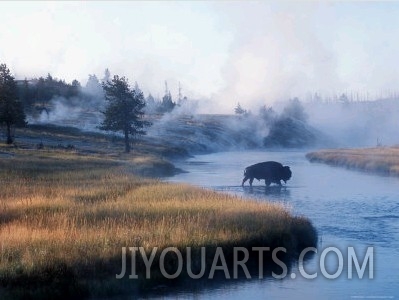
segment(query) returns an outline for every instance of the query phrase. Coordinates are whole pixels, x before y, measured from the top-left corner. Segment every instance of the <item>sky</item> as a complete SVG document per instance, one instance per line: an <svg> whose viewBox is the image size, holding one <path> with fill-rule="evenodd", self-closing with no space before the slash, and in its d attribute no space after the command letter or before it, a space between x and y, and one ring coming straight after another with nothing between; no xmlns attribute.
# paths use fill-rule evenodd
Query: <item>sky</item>
<svg viewBox="0 0 399 300"><path fill-rule="evenodd" d="M64 2L56 1L0 1L1 20L0 33L0 62L6 64L17 79L45 76L49 73L54 77L70 82L76 78L85 86L89 74L96 74L101 80L107 67L113 75L126 76L133 85L136 80L146 95L150 92L155 96L163 97L166 82L173 96L176 100L180 81L183 95L201 101L204 110L215 112L231 112L239 101L244 108L253 109L260 105L270 105L274 102L318 92L323 95L330 95L346 92L369 92L372 96L399 89L399 2L379 2L265 1L142 1L70 1Z"/></svg>

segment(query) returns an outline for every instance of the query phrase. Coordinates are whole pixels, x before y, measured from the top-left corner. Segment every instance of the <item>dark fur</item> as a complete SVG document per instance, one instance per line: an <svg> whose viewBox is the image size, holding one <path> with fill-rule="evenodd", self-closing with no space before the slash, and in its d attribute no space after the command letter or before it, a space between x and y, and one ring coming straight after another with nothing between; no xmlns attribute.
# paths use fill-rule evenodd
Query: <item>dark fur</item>
<svg viewBox="0 0 399 300"><path fill-rule="evenodd" d="M244 186L244 183L249 179L250 186L252 186L252 181L256 178L257 180L264 179L266 186L270 186L271 183L275 183L281 186L281 179L286 183L291 177L292 173L288 166L283 166L281 163L273 161L268 161L252 165L246 168L244 172L244 178L242 182L242 186Z"/></svg>

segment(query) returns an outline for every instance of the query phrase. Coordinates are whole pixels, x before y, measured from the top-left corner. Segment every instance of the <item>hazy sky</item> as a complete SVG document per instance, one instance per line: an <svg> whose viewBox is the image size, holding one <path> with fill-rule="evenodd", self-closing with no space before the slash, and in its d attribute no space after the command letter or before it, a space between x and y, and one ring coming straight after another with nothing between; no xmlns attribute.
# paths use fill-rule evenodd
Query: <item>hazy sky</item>
<svg viewBox="0 0 399 300"><path fill-rule="evenodd" d="M181 82L184 94L191 98L211 100L205 102L211 109L232 110L238 101L249 108L256 103L267 103L312 92L331 93L347 91L365 91L376 93L399 89L399 2L277 2L253 1L137 2L133 1L43 2L36 1L18 2L1 2L0 62L6 63L17 78L52 75L70 82L77 78L84 86L90 73L102 78L105 68L109 68L112 74L127 76L132 84L137 81L146 94L150 91L156 96L162 96L166 79L173 96L177 97L177 82Z"/></svg>

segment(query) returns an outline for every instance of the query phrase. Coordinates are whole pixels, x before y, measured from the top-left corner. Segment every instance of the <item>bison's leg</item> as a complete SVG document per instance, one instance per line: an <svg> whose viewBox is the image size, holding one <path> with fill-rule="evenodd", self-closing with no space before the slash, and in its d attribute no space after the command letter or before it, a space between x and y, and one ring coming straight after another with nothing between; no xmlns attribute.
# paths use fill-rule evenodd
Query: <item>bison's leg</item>
<svg viewBox="0 0 399 300"><path fill-rule="evenodd" d="M249 182L251 187L252 187L252 184L254 179L255 178L251 177Z"/></svg>
<svg viewBox="0 0 399 300"><path fill-rule="evenodd" d="M271 182L265 179L265 184L268 188L270 186Z"/></svg>
<svg viewBox="0 0 399 300"><path fill-rule="evenodd" d="M244 183L250 178L246 176L245 176L242 182L242 186L244 186Z"/></svg>

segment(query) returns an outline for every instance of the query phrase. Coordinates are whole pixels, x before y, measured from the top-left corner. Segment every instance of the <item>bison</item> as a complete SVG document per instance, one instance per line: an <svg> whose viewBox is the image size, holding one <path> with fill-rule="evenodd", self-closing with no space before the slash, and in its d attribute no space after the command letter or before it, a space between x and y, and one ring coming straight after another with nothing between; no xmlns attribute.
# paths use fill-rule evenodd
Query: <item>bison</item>
<svg viewBox="0 0 399 300"><path fill-rule="evenodd" d="M249 179L250 186L252 186L252 183L255 177L257 180L264 179L266 186L270 186L271 183L275 183L281 186L281 179L286 183L291 177L292 173L289 166L283 166L281 163L273 161L266 161L268 162L263 162L252 165L246 168L244 172L244 178L242 182L242 186L244 186L244 183Z"/></svg>

